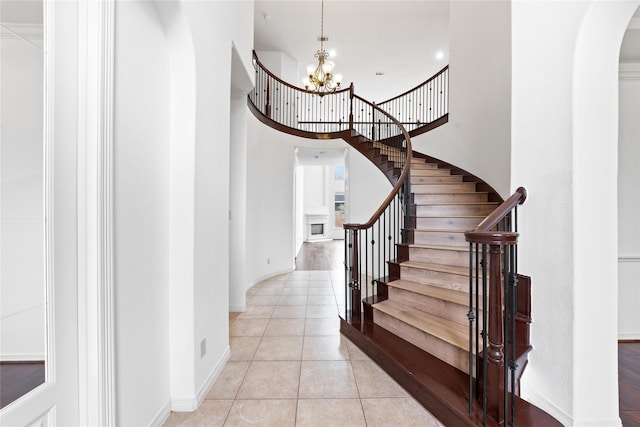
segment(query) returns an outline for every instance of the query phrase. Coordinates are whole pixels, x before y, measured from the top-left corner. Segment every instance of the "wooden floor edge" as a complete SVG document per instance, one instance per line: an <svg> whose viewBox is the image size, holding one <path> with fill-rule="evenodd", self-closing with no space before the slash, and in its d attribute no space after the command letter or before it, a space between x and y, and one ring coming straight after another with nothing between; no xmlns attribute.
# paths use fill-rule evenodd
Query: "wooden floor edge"
<svg viewBox="0 0 640 427"><path fill-rule="evenodd" d="M480 406L474 403L474 412L469 416L468 409L468 379L467 375L378 326L370 324L364 325L359 322L350 322L341 317L340 332L375 362L397 382L415 399L445 425L468 426L483 426ZM516 410L516 426L560 426L563 425L544 411L517 397ZM499 426L496 422L489 418L487 426Z"/></svg>

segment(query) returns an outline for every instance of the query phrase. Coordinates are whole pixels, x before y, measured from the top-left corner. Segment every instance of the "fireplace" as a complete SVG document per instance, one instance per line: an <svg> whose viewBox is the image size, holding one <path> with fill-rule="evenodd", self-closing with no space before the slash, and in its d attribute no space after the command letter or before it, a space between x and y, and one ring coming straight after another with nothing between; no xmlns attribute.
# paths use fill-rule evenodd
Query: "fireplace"
<svg viewBox="0 0 640 427"><path fill-rule="evenodd" d="M312 242L313 241L326 240L328 237L327 233L328 231L328 225L329 215L322 215L312 214L314 215L307 214L306 217L306 241Z"/></svg>

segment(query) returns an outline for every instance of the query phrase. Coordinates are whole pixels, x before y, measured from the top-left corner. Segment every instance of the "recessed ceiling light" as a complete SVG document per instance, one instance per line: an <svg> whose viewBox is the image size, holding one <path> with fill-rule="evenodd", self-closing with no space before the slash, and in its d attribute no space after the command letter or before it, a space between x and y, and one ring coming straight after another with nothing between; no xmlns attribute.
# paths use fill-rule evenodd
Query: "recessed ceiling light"
<svg viewBox="0 0 640 427"><path fill-rule="evenodd" d="M435 55L436 59L443 59L444 57L444 52L440 51L438 51Z"/></svg>
<svg viewBox="0 0 640 427"><path fill-rule="evenodd" d="M329 55L330 57L334 57L336 56L336 52L335 49L333 49L329 51Z"/></svg>

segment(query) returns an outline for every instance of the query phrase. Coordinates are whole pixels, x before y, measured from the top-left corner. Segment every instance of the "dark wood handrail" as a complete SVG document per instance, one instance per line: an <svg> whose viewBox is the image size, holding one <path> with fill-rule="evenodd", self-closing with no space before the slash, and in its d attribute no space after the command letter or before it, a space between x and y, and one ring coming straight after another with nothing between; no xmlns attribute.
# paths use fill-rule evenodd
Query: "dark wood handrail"
<svg viewBox="0 0 640 427"><path fill-rule="evenodd" d="M382 102L381 102L376 105L382 105L386 103L388 103L405 96L434 80L439 76L445 72L449 67L449 65L447 65L428 79L422 83L419 84L413 88L408 90L401 94Z"/></svg>
<svg viewBox="0 0 640 427"><path fill-rule="evenodd" d="M516 205L523 204L527 197L527 193L525 187L519 187L516 191L481 222L472 232L488 232L507 216Z"/></svg>
<svg viewBox="0 0 640 427"><path fill-rule="evenodd" d="M283 80L279 77L272 73L259 59L255 50L253 52L253 59L256 64L259 65L261 69L265 71L265 73L282 85L301 92L307 93L307 91L291 84ZM335 94L351 90L349 86L331 93Z"/></svg>
<svg viewBox="0 0 640 427"><path fill-rule="evenodd" d="M401 174L397 182L392 190L369 220L363 224L344 224L343 226L345 230L362 230L371 227L381 216L402 188L409 174L410 170L412 155L412 148L410 136L403 126L392 116L372 103L354 94L354 98L358 98L362 102L366 103L386 116L390 118L390 120L400 128L407 144L406 151L406 161Z"/></svg>

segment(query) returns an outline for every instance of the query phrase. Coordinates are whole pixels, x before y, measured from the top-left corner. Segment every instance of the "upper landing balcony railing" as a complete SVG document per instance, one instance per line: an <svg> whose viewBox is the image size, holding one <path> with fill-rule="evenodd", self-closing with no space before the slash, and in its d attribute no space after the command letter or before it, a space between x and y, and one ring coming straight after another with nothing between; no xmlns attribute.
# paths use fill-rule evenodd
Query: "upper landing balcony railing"
<svg viewBox="0 0 640 427"><path fill-rule="evenodd" d="M447 122L448 113L448 66L427 81L403 94L375 106L369 102L355 95L353 85L341 90L322 96L294 86L284 81L265 68L254 53L254 66L256 70L255 87L249 95L252 107L258 110L263 116L261 120L269 121L269 125L289 133L305 137L318 138L331 138L360 135L379 141L401 135L401 131L388 115L395 117L411 135L419 134Z"/></svg>

